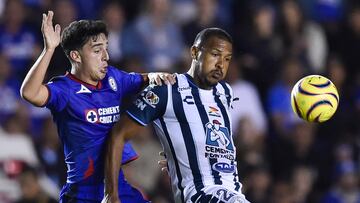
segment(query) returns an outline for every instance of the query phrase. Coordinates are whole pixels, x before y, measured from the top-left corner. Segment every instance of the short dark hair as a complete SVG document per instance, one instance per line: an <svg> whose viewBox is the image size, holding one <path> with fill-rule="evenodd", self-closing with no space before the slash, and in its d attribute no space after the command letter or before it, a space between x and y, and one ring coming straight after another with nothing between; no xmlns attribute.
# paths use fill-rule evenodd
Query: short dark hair
<svg viewBox="0 0 360 203"><path fill-rule="evenodd" d="M218 28L212 27L214 28L208 28L204 29L200 32L199 32L194 41L193 46L201 48L201 47L205 45L209 38L210 39L212 37L216 37L227 41L233 44L233 42L232 38L225 30Z"/></svg>
<svg viewBox="0 0 360 203"><path fill-rule="evenodd" d="M72 22L69 26L64 29L61 38L61 45L67 57L70 58L69 55L70 55L70 51L75 50L79 50L90 38L95 37L102 33L107 37L108 35L108 31L106 25L103 21L97 20L79 20L81 21L76 21Z"/></svg>

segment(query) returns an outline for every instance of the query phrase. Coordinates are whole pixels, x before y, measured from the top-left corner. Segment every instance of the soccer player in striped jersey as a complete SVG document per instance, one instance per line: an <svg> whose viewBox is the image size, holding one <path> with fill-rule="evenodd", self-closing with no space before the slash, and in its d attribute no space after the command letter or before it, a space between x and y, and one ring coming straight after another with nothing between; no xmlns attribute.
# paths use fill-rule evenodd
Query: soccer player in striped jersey
<svg viewBox="0 0 360 203"><path fill-rule="evenodd" d="M207 203L211 202L232 203L244 203L248 202L242 193L237 170L236 151L232 137L231 121L229 113L233 99L232 90L228 84L222 81L226 75L232 55L232 39L224 30L217 28L207 28L198 34L191 49L192 64L187 73L177 75L177 81L174 85L160 86L149 86L141 93L127 112L114 127L112 131L106 159L105 176L105 197L103 202L120 203L117 193L117 187L118 171L121 167L121 153L125 142L138 132L139 128L148 124L152 123L163 146L166 154L175 202L190 202Z"/></svg>
<svg viewBox="0 0 360 203"><path fill-rule="evenodd" d="M142 74L130 74L108 65L109 56L107 49L108 45L106 25L100 21L81 20L73 22L65 29L60 37L60 25L54 27L52 22L53 12L51 11L47 14L43 14L42 29L44 40L44 50L27 75L22 85L21 92L22 97L36 106L45 106L50 109L57 126L59 136L63 144L65 159L67 166L67 181L60 194L60 203L73 202L79 203L100 202L104 197L104 155L107 137L111 129L120 116L122 98L129 96L138 92L142 86L150 81L161 83L161 78L168 82L174 82L169 74L160 73ZM60 44L60 38L62 46L72 65L70 73L55 78L46 85L42 84L47 69L55 49ZM148 202L137 189L133 188L125 179L122 171L118 171L120 189L119 194L124 203L141 203ZM125 164L137 158L136 154L130 144L125 144L122 163Z"/></svg>

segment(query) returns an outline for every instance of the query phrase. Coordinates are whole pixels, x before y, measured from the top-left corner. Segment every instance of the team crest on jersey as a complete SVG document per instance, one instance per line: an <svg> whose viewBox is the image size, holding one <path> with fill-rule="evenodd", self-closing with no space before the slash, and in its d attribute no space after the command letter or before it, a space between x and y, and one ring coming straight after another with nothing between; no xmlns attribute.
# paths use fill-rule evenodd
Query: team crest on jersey
<svg viewBox="0 0 360 203"><path fill-rule="evenodd" d="M225 127L221 126L221 122L216 119L210 122L205 125L206 129L206 137L205 154L205 158L214 159L217 161L212 164L212 169L224 173L231 173L235 171L235 166L229 162L235 161L235 152L232 140L230 136L229 130ZM222 160L222 162L218 162L217 160Z"/></svg>
<svg viewBox="0 0 360 203"><path fill-rule="evenodd" d="M159 98L154 92L150 91L149 91L144 95L146 96L143 96L144 101L150 105L150 106L154 107L154 105L158 104L159 100Z"/></svg>
<svg viewBox="0 0 360 203"><path fill-rule="evenodd" d="M223 149L225 148L228 150L229 150L233 151L234 149L231 137L230 136L229 130L225 127L220 126L223 124L221 122L215 119L210 124L210 122L206 124L206 136L207 136L206 140L206 144L209 145L219 147Z"/></svg>
<svg viewBox="0 0 360 203"><path fill-rule="evenodd" d="M117 86L116 82L114 78L110 76L108 79L109 84L113 91L117 91Z"/></svg>
<svg viewBox="0 0 360 203"><path fill-rule="evenodd" d="M99 117L97 113L97 110L95 109L89 109L91 110L87 110L85 113L86 120L91 123L95 123L98 122L98 117Z"/></svg>
<svg viewBox="0 0 360 203"><path fill-rule="evenodd" d="M221 117L221 116L218 109L214 107L210 106L209 107L208 114L211 116L220 117Z"/></svg>

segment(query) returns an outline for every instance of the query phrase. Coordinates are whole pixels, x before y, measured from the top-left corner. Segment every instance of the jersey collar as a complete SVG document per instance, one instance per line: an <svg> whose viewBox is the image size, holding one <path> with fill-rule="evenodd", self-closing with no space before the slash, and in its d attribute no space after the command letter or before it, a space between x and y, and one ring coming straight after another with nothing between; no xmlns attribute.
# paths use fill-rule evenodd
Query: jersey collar
<svg viewBox="0 0 360 203"><path fill-rule="evenodd" d="M83 81L82 80L78 78L74 75L69 72L66 72L66 76L72 80L76 82L86 86L87 87L91 89L101 89L102 85L101 80L100 82L99 80L97 85L93 85Z"/></svg>

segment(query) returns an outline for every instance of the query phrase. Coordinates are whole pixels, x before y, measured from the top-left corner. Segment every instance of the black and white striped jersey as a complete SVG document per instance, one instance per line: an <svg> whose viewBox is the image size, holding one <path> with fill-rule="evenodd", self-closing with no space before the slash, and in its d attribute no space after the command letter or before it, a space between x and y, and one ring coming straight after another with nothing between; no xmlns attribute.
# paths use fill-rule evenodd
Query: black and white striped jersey
<svg viewBox="0 0 360 203"><path fill-rule="evenodd" d="M194 83L192 77L187 74L177 74L177 82L173 85L168 85L149 87L142 92L127 112L129 116L141 124L146 125L150 123L154 124L158 136L165 150L168 162L168 168L170 173L174 196L176 202L188 202L192 196L208 186L217 185L221 185L235 192L241 192L241 184L238 178L235 148L232 136L231 122L229 111L233 99L231 86L224 82L220 82L210 90L199 89Z"/></svg>

